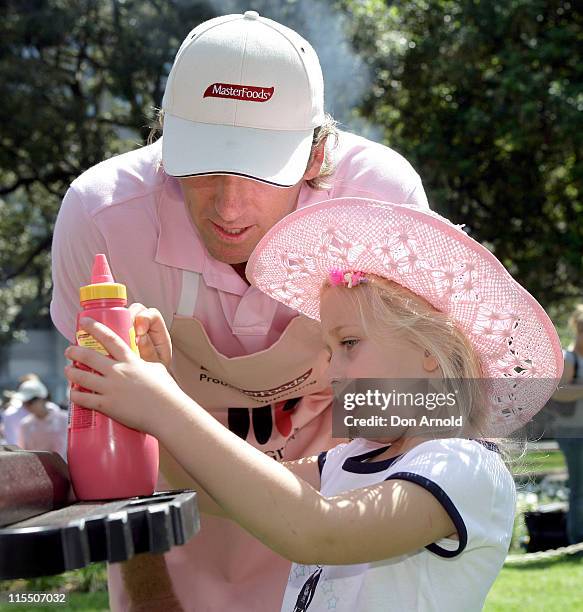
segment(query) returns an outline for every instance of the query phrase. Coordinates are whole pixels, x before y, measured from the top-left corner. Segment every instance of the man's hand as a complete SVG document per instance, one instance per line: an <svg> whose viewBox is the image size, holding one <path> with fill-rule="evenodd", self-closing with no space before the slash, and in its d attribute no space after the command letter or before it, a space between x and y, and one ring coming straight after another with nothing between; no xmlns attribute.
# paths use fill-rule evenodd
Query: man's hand
<svg viewBox="0 0 583 612"><path fill-rule="evenodd" d="M169 370L172 360L172 348L170 336L168 330L161 314L156 308L147 308L143 305L139 303L133 303L129 307L136 333L136 340L141 358L146 361L162 363Z"/></svg>

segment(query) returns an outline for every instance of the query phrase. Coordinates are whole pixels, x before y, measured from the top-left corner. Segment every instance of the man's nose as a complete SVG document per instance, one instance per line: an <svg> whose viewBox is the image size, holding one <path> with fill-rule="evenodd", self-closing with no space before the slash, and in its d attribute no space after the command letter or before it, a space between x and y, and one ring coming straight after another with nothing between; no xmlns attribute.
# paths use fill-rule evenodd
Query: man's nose
<svg viewBox="0 0 583 612"><path fill-rule="evenodd" d="M215 209L219 217L226 222L235 222L243 216L246 202L244 195L245 191L242 187L240 178L231 176L220 176L219 189L217 190L215 202Z"/></svg>

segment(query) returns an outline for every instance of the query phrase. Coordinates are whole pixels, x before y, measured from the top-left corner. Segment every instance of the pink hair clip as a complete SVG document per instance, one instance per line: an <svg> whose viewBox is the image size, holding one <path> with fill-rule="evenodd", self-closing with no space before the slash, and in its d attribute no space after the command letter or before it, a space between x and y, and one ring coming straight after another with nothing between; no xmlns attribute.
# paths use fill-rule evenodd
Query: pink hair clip
<svg viewBox="0 0 583 612"><path fill-rule="evenodd" d="M335 269L330 272L329 277L330 281L333 286L344 286L348 288L352 288L362 283L364 283L368 281L363 272L342 271L342 270Z"/></svg>

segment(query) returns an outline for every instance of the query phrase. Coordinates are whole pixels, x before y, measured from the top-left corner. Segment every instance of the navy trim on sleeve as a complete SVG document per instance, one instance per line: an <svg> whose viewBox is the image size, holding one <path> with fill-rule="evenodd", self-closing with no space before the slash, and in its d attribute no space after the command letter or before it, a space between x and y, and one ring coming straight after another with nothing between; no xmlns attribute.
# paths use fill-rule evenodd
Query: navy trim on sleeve
<svg viewBox="0 0 583 612"><path fill-rule="evenodd" d="M425 547L430 551L444 558L452 558L461 554L466 547L467 543L467 530L462 517L450 498L441 487L434 482L421 475L410 472L396 472L384 480L403 480L415 483L421 486L431 493L442 505L452 520L457 530L459 538L459 545L457 550L452 550L444 549L433 542Z"/></svg>
<svg viewBox="0 0 583 612"><path fill-rule="evenodd" d="M327 455L327 451L322 451L318 456L318 465L320 476L322 475L323 468L326 461Z"/></svg>

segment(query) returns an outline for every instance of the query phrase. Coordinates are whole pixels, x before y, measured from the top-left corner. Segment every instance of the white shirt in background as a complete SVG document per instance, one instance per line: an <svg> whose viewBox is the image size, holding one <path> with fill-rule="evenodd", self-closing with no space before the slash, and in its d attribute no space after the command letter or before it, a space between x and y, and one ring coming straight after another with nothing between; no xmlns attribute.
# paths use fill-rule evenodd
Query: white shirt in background
<svg viewBox="0 0 583 612"><path fill-rule="evenodd" d="M19 435L20 425L23 419L29 415L30 413L19 400L11 400L8 406L4 411L2 415L2 420L4 428L4 433L5 443L9 445L19 445Z"/></svg>
<svg viewBox="0 0 583 612"><path fill-rule="evenodd" d="M20 431L18 445L25 450L40 450L58 452L66 462L67 436L68 417L66 412L62 410L55 404L47 401L46 406L48 413L45 417L41 419L30 413L20 422Z"/></svg>

